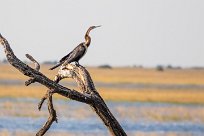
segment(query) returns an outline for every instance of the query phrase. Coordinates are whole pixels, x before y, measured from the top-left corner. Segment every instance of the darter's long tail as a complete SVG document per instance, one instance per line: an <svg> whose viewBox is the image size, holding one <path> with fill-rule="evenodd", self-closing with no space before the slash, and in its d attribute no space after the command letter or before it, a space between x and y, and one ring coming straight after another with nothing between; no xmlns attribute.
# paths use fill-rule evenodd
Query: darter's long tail
<svg viewBox="0 0 204 136"><path fill-rule="evenodd" d="M52 70L58 67L63 64L63 62L59 62L61 63L58 63L54 66L49 69L50 70Z"/></svg>

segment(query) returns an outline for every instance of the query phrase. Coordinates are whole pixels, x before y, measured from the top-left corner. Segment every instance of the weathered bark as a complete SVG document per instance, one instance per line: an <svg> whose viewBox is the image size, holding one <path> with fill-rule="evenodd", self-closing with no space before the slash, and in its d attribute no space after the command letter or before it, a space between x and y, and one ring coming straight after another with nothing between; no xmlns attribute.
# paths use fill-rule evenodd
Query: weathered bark
<svg viewBox="0 0 204 136"><path fill-rule="evenodd" d="M37 133L36 136L43 136L49 129L54 121L58 122L57 121L57 117L56 112L53 106L52 97L52 92L51 92L48 90L46 94L47 97L45 97L49 100L47 102L49 114L51 116L49 116L47 121L43 126Z"/></svg>
<svg viewBox="0 0 204 136"><path fill-rule="evenodd" d="M40 102L38 106L39 111L45 99L47 99L47 103L49 114L51 116L49 116L47 121L43 126L37 133L36 136L41 136L45 134L49 129L54 121L58 122L57 121L57 117L56 112L53 105L52 98L52 90L47 90L47 92ZM31 55L27 54L26 53L26 57L31 60L34 64L35 66L35 70L39 71L40 69L40 65ZM25 82L25 84L26 86L30 85L30 84L35 82L35 78L30 78L29 80Z"/></svg>
<svg viewBox="0 0 204 136"><path fill-rule="evenodd" d="M53 93L57 93L61 95L70 99L85 103L90 105L92 108L101 119L112 135L117 136L126 136L125 132L113 115L110 111L102 98L99 94L96 89L89 73L83 66L78 66L70 64L66 65L67 66L62 66L55 77L54 81L51 80L44 75L40 72L39 73L40 66L35 59L30 56L31 55L26 55L35 65L35 69L32 68L27 65L17 58L10 47L10 46L6 39L1 36L1 33L0 35L0 42L4 47L6 56L8 60L8 62L22 73L31 78L24 84L29 85L32 83L37 82L45 86L49 89L45 95L41 100L38 106L39 111L45 99L49 100L48 101L48 108L50 116L45 124L39 131L36 135L41 136L45 134L50 127L54 121L57 121L56 115L56 111L54 109L52 101L52 95ZM77 83L80 90L80 92L73 90L70 89L58 84L58 82L65 78L73 78Z"/></svg>

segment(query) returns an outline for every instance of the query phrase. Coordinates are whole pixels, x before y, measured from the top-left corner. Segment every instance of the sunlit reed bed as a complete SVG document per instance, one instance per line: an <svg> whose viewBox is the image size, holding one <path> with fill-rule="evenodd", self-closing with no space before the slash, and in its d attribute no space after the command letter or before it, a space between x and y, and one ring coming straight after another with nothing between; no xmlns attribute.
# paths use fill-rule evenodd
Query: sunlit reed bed
<svg viewBox="0 0 204 136"><path fill-rule="evenodd" d="M140 89L142 90L126 89L126 90L118 88L114 89L106 88L98 88L99 93L100 93L105 100L118 101L137 101L158 102L163 102L184 103L204 104L204 91L202 90L163 90L145 89L147 90ZM0 86L0 91L1 89L0 95L1 99L3 97L22 97L41 98L47 89L48 88L46 88L42 86L31 86L27 87L23 86ZM60 99L65 99L58 95L54 95L54 97Z"/></svg>
<svg viewBox="0 0 204 136"><path fill-rule="evenodd" d="M95 82L116 83L148 83L155 84L153 83L160 84L187 84L204 85L204 69L168 69L161 72L153 68L117 68L107 69L92 67L88 67L88 69L94 81ZM0 79L22 79L26 81L27 77L23 75L18 71L14 68L8 64L0 64ZM50 65L43 65L42 64L40 72L41 71L47 76L52 79L53 79L57 72L57 69L52 71L48 70L50 67Z"/></svg>
<svg viewBox="0 0 204 136"><path fill-rule="evenodd" d="M120 101L138 101L161 102L186 103L193 103L204 104L204 70L188 69L169 69L162 72L155 70L157 69L133 68L117 68L107 69L88 67L88 68L93 79L96 84L97 89L105 100ZM22 84L21 85L3 84L0 85L0 97L28 97L41 98L47 89L41 85L37 85L36 83L28 87L27 87ZM0 80L8 80L12 81L15 80L23 83L28 78L21 74L15 69L8 64L0 64ZM45 75L52 79L53 79L58 70L52 71L48 70L50 66L48 65L42 65L41 70ZM70 79L66 79L62 81L65 83L74 83ZM145 87L139 88L130 86L131 84L136 86L141 84ZM66 84L68 88L73 88L73 85ZM101 85L102 83L117 86L111 86ZM55 98L63 98L57 95L56 94ZM179 88L180 86L184 86L183 88ZM124 85L126 87L121 87ZM75 87L74 89L79 89Z"/></svg>

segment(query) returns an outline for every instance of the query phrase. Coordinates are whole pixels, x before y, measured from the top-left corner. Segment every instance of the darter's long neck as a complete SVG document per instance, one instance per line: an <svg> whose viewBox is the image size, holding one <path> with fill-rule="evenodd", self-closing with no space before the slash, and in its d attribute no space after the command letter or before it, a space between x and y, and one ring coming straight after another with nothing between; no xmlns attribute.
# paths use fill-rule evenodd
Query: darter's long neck
<svg viewBox="0 0 204 136"><path fill-rule="evenodd" d="M85 35L85 45L88 47L90 45L91 41L91 37L89 35L89 31L90 33L91 29L88 29Z"/></svg>

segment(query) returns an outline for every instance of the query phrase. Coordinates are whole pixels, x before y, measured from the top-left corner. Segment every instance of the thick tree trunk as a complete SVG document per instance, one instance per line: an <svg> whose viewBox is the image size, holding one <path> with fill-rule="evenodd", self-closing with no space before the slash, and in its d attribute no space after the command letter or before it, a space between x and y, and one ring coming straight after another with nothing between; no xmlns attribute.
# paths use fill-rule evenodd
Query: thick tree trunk
<svg viewBox="0 0 204 136"><path fill-rule="evenodd" d="M16 57L9 44L5 38L4 39L0 33L0 42L3 46L5 50L5 53L9 63L17 69L22 73L31 78L24 84L29 85L35 82L37 82L45 86L49 89L38 105L40 111L40 109L45 99L46 101L47 98L48 104L48 108L50 116L45 124L39 131L36 135L41 136L45 134L50 127L54 121L57 121L56 111L54 109L53 105L52 94L57 93L63 96L71 99L74 100L85 103L90 105L91 107L101 119L112 135L117 136L126 136L126 133L110 111L102 98L99 94L96 89L89 73L83 66L78 66L70 64L66 66L62 66L55 77L54 81L51 80L44 75L40 72L39 73L40 66L38 62L31 56L27 54L26 57L30 59L35 65L35 69L31 68ZM72 90L63 86L58 84L58 82L65 78L73 78L77 83L80 90L81 91Z"/></svg>

